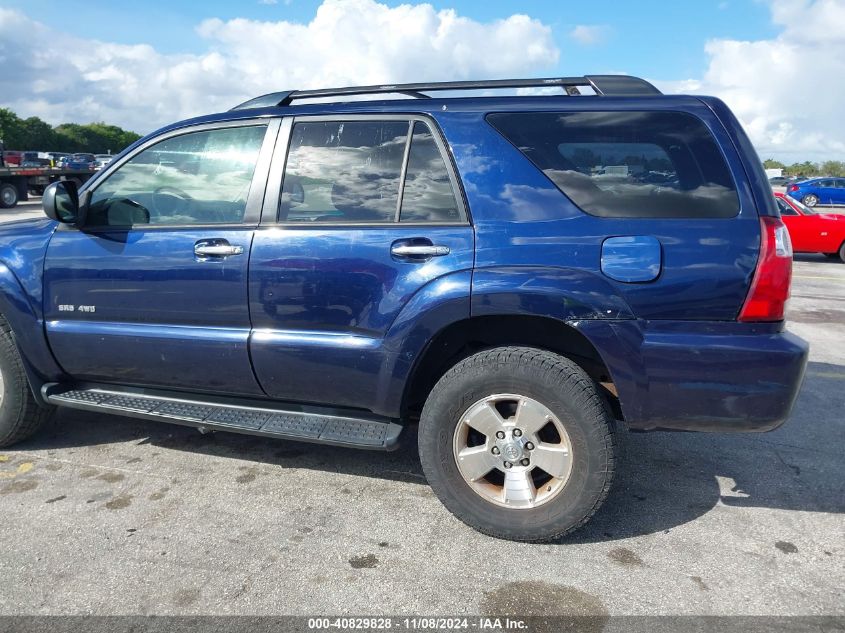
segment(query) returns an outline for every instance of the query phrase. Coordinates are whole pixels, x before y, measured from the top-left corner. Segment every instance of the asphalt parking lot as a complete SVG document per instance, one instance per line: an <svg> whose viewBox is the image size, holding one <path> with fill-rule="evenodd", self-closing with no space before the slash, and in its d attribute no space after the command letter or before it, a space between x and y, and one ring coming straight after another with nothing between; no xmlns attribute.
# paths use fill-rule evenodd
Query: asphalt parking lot
<svg viewBox="0 0 845 633"><path fill-rule="evenodd" d="M497 614L650 614L845 615L845 459L845 264L819 256L797 256L788 328L812 343L807 377L791 421L777 431L763 435L630 434L618 485L588 527L558 543L543 545L516 544L484 537L455 520L433 496L422 474L412 433L405 447L394 453L370 453L221 433L202 435L193 429L65 410L37 438L0 453L0 614Z"/></svg>

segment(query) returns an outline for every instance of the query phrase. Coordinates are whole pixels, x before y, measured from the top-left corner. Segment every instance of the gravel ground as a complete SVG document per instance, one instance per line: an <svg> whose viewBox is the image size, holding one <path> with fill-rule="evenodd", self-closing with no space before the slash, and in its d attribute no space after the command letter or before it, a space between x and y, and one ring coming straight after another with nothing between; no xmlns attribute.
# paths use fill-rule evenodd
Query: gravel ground
<svg viewBox="0 0 845 633"><path fill-rule="evenodd" d="M792 419L778 431L763 435L630 434L625 462L609 500L586 528L560 542L546 545L515 544L484 537L455 520L434 498L421 472L413 438L397 453L372 453L218 433L207 435L185 428L63 409L37 438L0 453L0 614L491 614L509 610L523 615L576 614L845 615L845 496L842 446L845 442L845 265L819 256L798 256L788 328L812 342L807 378Z"/></svg>

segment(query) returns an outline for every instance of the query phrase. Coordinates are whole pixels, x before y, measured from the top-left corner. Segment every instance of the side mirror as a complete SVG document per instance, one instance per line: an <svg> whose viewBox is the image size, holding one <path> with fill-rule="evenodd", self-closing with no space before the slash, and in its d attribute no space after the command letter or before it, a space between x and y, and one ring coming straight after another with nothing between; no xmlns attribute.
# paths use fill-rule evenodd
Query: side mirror
<svg viewBox="0 0 845 633"><path fill-rule="evenodd" d="M44 212L51 219L67 224L79 226L84 219L80 209L79 196L77 186L73 180L54 182L45 188L42 198L42 204Z"/></svg>

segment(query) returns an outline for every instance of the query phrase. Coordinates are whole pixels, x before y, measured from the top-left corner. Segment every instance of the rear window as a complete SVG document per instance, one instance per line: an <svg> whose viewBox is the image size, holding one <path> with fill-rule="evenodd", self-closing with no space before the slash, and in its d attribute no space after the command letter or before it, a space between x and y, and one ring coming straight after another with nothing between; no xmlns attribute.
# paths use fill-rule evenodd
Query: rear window
<svg viewBox="0 0 845 633"><path fill-rule="evenodd" d="M671 218L727 218L739 213L739 203L734 182L716 142L702 121L691 115L679 112L576 112L558 113L541 112L537 113L494 113L487 116L491 125L513 144L565 194L586 213L602 217Z"/></svg>

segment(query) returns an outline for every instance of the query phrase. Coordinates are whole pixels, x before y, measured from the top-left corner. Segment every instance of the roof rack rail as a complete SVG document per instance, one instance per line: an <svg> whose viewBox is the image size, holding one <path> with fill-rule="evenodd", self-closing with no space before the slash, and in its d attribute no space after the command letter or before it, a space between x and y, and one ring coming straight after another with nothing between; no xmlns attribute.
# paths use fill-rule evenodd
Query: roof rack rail
<svg viewBox="0 0 845 633"><path fill-rule="evenodd" d="M588 75L581 77L547 78L527 79L509 79L375 85L326 89L282 91L267 94L251 99L232 108L234 110L291 105L293 100L318 98L353 96L369 94L401 94L415 98L431 98L425 92L537 87L561 87L569 96L580 95L579 87L589 87L599 96L640 96L661 94L659 90L650 83L640 78L626 75Z"/></svg>

